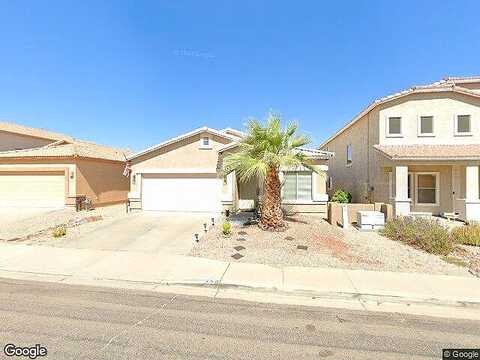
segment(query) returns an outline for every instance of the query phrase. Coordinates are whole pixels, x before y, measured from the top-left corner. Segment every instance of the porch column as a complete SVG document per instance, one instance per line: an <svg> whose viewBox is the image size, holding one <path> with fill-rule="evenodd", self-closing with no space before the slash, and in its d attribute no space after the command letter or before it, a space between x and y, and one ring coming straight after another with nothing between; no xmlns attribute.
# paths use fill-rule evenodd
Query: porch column
<svg viewBox="0 0 480 360"><path fill-rule="evenodd" d="M408 166L395 166L394 170L395 174L395 216L404 216L410 214L410 200L408 197Z"/></svg>
<svg viewBox="0 0 480 360"><path fill-rule="evenodd" d="M466 186L465 191L466 195L465 202L465 216L467 221L480 221L480 210L479 187L479 166L466 166Z"/></svg>

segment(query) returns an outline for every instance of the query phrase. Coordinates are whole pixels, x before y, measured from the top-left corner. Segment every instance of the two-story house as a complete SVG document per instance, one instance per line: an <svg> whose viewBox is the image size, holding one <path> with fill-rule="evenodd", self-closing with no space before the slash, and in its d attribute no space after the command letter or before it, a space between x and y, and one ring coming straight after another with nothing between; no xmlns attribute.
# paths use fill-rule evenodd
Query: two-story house
<svg viewBox="0 0 480 360"><path fill-rule="evenodd" d="M352 192L354 202L383 202L393 204L396 215L405 215L414 212L438 214L447 213L457 213L462 220L480 220L479 179L480 151L480 77L452 77L424 86L419 86L376 100L324 143L319 148L335 152L337 156L330 160L328 186L331 191L341 188Z"/></svg>

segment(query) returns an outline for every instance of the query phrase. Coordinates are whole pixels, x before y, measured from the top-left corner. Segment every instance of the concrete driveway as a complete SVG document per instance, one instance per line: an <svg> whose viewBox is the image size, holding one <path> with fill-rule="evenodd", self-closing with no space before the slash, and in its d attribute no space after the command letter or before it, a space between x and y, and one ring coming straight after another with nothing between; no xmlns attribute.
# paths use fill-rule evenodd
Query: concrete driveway
<svg viewBox="0 0 480 360"><path fill-rule="evenodd" d="M38 215L43 215L50 212L58 210L58 208L22 208L8 207L4 208L0 207L0 224L8 224L19 221L22 221Z"/></svg>
<svg viewBox="0 0 480 360"><path fill-rule="evenodd" d="M203 233L203 226L204 222L210 223L212 214L139 212L119 217L96 224L80 226L78 235L74 233L59 241L55 239L52 243L54 246L83 249L129 251L153 253L164 253L180 255L189 253L193 245L194 233Z"/></svg>

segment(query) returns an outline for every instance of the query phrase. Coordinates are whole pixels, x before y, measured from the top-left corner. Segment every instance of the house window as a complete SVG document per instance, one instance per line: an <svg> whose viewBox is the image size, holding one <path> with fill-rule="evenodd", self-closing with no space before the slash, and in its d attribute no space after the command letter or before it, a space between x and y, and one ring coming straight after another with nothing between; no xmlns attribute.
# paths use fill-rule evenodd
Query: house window
<svg viewBox="0 0 480 360"><path fill-rule="evenodd" d="M469 115L458 115L456 116L455 127L455 133L458 137L459 136L471 135L471 116Z"/></svg>
<svg viewBox="0 0 480 360"><path fill-rule="evenodd" d="M352 147L352 146L350 143L348 146L347 144L346 155L346 163L347 165L351 165L353 160Z"/></svg>
<svg viewBox="0 0 480 360"><path fill-rule="evenodd" d="M389 117L387 123L387 136L394 137L400 137L402 136L402 132L401 117Z"/></svg>
<svg viewBox="0 0 480 360"><path fill-rule="evenodd" d="M434 120L433 116L420 116L419 123L419 136L433 136L434 130L434 126L433 122Z"/></svg>
<svg viewBox="0 0 480 360"><path fill-rule="evenodd" d="M208 137L202 137L200 141L200 148L208 149L211 148L210 142L210 138Z"/></svg>
<svg viewBox="0 0 480 360"><path fill-rule="evenodd" d="M439 205L439 184L438 173L416 173L417 192L417 196L416 200L417 204L422 205Z"/></svg>
<svg viewBox="0 0 480 360"><path fill-rule="evenodd" d="M298 172L284 172L284 182L282 190L283 190L282 199L288 201L312 201L312 173L307 171L300 171Z"/></svg>

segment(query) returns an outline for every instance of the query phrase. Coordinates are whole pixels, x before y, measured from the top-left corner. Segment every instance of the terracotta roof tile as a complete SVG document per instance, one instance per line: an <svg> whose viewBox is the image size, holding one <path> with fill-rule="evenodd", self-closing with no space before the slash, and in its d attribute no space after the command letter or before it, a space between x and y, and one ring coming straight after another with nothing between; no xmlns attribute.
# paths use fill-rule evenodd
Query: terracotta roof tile
<svg viewBox="0 0 480 360"><path fill-rule="evenodd" d="M28 149L5 151L0 151L0 158L54 157L84 157L120 161L125 161L125 155L128 156L131 152L128 150L118 149L81 140L78 140L70 136L41 129L31 128L16 124L5 122L0 122L0 131L12 132L13 133L54 140L55 141L47 145L40 147Z"/></svg>
<svg viewBox="0 0 480 360"><path fill-rule="evenodd" d="M375 145L374 148L391 160L480 160L480 144L458 144L454 145Z"/></svg>
<svg viewBox="0 0 480 360"><path fill-rule="evenodd" d="M35 158L42 157L81 157L101 159L117 161L125 161L125 157L129 154L128 150L122 150L87 142L77 141L73 143L64 143L56 145L49 145L41 147L29 149L6 151L0 152L0 158L27 158L31 157Z"/></svg>

